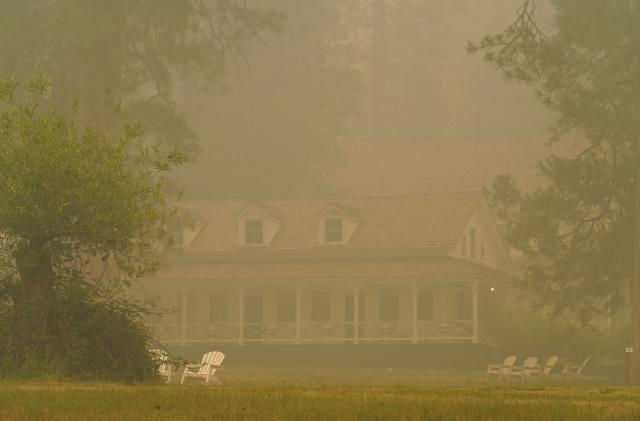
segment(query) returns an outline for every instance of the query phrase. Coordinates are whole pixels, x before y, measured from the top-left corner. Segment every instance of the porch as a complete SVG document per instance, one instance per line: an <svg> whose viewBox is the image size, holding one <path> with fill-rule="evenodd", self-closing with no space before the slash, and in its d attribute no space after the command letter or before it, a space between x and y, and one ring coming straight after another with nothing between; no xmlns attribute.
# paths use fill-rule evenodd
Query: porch
<svg viewBox="0 0 640 421"><path fill-rule="evenodd" d="M151 318L148 322L158 340L168 345L227 344L313 344L437 343L458 342L477 343L479 339L479 302L483 287L478 281L462 282L428 282L340 285L289 283L270 285L253 284L208 286L203 284L157 294L154 298L167 310L164 315Z"/></svg>

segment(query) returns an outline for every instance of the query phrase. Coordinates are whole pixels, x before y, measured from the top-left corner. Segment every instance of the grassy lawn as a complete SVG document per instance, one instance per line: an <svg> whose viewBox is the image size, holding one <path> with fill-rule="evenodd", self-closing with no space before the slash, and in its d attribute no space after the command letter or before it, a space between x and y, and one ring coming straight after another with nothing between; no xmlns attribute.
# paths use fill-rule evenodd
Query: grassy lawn
<svg viewBox="0 0 640 421"><path fill-rule="evenodd" d="M569 384L557 381L542 385L526 384L503 385L485 382L482 373L449 373L421 371L388 371L345 369L338 371L311 369L282 370L258 368L229 369L222 376L226 386L122 385L94 384L0 382L0 419L53 419L86 420L114 419L121 420L156 419L178 420L197 419L240 419L263 420L310 419L353 419L372 420L401 419L458 420L471 419L496 420L507 419L530 420L605 420L640 420L640 389L612 387L597 383Z"/></svg>

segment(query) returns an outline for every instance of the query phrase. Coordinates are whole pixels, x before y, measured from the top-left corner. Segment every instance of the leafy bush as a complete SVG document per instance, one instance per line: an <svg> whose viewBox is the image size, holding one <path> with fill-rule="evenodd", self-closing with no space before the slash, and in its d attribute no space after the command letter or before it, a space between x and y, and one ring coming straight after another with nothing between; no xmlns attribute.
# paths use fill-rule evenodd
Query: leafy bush
<svg viewBox="0 0 640 421"><path fill-rule="evenodd" d="M567 318L551 319L536 311L524 302L520 302L518 306L513 306L496 300L492 305L485 318L486 336L490 338L490 342L506 352L524 356L532 355L544 358L553 355L558 355L562 358L574 361L580 361L590 355L599 358L620 358L620 352L624 347L624 329L614 324L597 329L592 326L583 326Z"/></svg>
<svg viewBox="0 0 640 421"><path fill-rule="evenodd" d="M39 350L31 349L29 341L20 340L20 336L29 332L15 332L14 319L15 306L6 300L0 311L0 345L5 352L1 362L1 372L6 376L29 378L51 377L56 378L97 379L130 382L156 379L157 364L149 353L148 348L151 338L150 332L143 322L145 307L125 296L116 296L95 286L74 282L64 284L59 287L49 312L50 322L46 333L48 346L44 354Z"/></svg>

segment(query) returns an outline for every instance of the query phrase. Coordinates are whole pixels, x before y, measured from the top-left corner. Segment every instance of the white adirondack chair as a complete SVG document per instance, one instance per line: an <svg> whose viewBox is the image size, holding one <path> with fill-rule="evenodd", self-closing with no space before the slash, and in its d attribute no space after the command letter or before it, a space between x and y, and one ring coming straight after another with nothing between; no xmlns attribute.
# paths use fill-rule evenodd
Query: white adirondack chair
<svg viewBox="0 0 640 421"><path fill-rule="evenodd" d="M538 357L528 357L523 362L522 366L513 366L509 372L507 376L507 380L509 380L513 377L519 378L523 382L525 378L530 376L534 374L539 374L540 372L539 366L537 365Z"/></svg>
<svg viewBox="0 0 640 421"><path fill-rule="evenodd" d="M194 365L187 365L183 373L181 384L184 384L187 378L195 378L204 380L204 384L207 385L212 383L221 384L220 380L215 375L216 371L222 367L222 363L226 356L222 352L215 351L204 354L200 364Z"/></svg>
<svg viewBox="0 0 640 421"><path fill-rule="evenodd" d="M548 376L552 373L551 372L559 360L559 356L555 355L549 358L544 366L539 366L540 371L537 373L543 376Z"/></svg>
<svg viewBox="0 0 640 421"><path fill-rule="evenodd" d="M562 374L568 376L579 377L584 369L586 365L590 360L592 356L590 356L585 359L581 365L577 366L575 366L565 365L564 369L562 370Z"/></svg>
<svg viewBox="0 0 640 421"><path fill-rule="evenodd" d="M506 357L502 364L488 364L487 371L487 381L491 375L495 375L498 379L502 379L505 375L506 377L517 360L516 356L511 355Z"/></svg>
<svg viewBox="0 0 640 421"><path fill-rule="evenodd" d="M150 350L153 358L158 364L158 373L162 376L166 378L166 382L170 382L171 376L174 370L174 366L171 362L168 353L164 350L159 348L155 348Z"/></svg>

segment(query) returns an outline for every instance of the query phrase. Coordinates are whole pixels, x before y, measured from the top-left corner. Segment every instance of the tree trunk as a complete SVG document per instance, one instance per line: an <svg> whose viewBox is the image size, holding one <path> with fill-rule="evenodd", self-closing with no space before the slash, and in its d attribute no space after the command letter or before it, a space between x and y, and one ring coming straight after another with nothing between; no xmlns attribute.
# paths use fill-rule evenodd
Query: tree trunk
<svg viewBox="0 0 640 421"><path fill-rule="evenodd" d="M15 329L13 341L15 350L23 353L29 351L41 354L48 355L50 349L49 344L50 310L53 298L54 276L50 253L40 244L30 243L19 250L16 256L16 262L20 279L20 289L15 299Z"/></svg>
<svg viewBox="0 0 640 421"><path fill-rule="evenodd" d="M630 369L629 376L631 385L640 385L640 176L637 176L635 183L636 187L635 196L635 221L633 259L633 271L631 275L631 295L630 300L631 322L632 335L631 335L633 351L630 357Z"/></svg>

